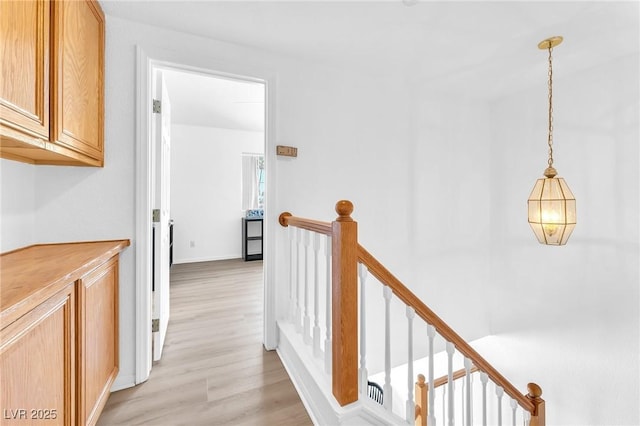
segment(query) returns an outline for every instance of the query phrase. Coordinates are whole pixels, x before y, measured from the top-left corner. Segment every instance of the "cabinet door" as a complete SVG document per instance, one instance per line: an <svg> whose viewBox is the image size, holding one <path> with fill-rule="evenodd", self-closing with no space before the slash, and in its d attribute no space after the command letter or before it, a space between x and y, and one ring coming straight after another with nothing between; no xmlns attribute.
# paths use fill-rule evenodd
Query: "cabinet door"
<svg viewBox="0 0 640 426"><path fill-rule="evenodd" d="M4 1L0 2L0 132L3 139L7 137L22 140L40 139L46 142L49 138L49 54L50 6L49 0L27 1Z"/></svg>
<svg viewBox="0 0 640 426"><path fill-rule="evenodd" d="M78 419L85 425L94 425L97 421L100 414L109 396L111 386L118 372L119 347L118 342L118 262L116 256L83 278L78 281L79 311L78 335L79 339L78 366Z"/></svg>
<svg viewBox="0 0 640 426"><path fill-rule="evenodd" d="M74 288L72 284L0 331L0 414L0 425L24 425L31 424L54 425L74 425L74 402L75 398L74 381Z"/></svg>
<svg viewBox="0 0 640 426"><path fill-rule="evenodd" d="M52 89L51 95L53 99L52 118L52 140L61 145L92 158L95 165L103 165L104 103L104 16L100 7L94 0L83 1L54 1L52 9L53 16Z"/></svg>

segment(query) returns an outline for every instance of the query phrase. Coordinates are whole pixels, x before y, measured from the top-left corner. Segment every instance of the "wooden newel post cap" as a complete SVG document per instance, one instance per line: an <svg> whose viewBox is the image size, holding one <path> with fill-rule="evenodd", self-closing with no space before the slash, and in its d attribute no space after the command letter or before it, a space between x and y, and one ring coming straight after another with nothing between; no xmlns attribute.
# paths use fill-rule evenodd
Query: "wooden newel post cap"
<svg viewBox="0 0 640 426"><path fill-rule="evenodd" d="M335 210L339 217L335 220L339 222L343 222L354 221L351 217L351 213L353 212L354 208L353 204L347 200L341 200L336 203Z"/></svg>
<svg viewBox="0 0 640 426"><path fill-rule="evenodd" d="M542 390L540 386L534 383L528 383L527 388L528 392L528 396L535 399L536 398L540 398L542 394Z"/></svg>
<svg viewBox="0 0 640 426"><path fill-rule="evenodd" d="M292 214L288 212L284 212L282 213L281 213L278 219L280 225L284 227L287 227L288 225L288 218L292 216Z"/></svg>
<svg viewBox="0 0 640 426"><path fill-rule="evenodd" d="M425 384L425 376L422 374L418 374L417 378L418 380L417 384L421 386Z"/></svg>

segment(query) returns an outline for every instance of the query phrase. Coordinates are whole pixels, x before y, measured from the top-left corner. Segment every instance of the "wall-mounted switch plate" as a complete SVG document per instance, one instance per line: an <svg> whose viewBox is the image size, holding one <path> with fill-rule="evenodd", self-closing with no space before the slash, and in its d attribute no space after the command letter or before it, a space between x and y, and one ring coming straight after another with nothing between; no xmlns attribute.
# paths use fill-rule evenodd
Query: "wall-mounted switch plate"
<svg viewBox="0 0 640 426"><path fill-rule="evenodd" d="M295 147L285 146L279 145L277 146L276 147L276 151L277 155L282 156L297 157L297 148Z"/></svg>

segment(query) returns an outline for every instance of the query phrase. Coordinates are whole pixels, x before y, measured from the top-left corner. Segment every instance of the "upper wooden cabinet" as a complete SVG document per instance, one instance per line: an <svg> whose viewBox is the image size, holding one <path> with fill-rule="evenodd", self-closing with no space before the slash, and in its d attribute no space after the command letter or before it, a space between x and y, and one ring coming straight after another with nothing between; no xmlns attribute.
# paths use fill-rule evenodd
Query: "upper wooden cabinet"
<svg viewBox="0 0 640 426"><path fill-rule="evenodd" d="M49 140L49 91L50 11L48 1L9 1L1 0L0 5L0 76L0 123L2 127L2 135L19 137L23 135Z"/></svg>
<svg viewBox="0 0 640 426"><path fill-rule="evenodd" d="M79 165L103 166L104 153L104 14L95 0L69 1L28 0L22 1L0 0L0 58L2 79L0 85L0 157L36 164Z"/></svg>

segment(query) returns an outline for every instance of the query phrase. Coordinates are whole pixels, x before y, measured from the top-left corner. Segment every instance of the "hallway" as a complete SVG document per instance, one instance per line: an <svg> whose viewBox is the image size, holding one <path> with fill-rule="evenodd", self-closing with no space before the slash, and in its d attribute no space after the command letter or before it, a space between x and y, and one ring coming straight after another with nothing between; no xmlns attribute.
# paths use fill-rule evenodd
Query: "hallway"
<svg viewBox="0 0 640 426"><path fill-rule="evenodd" d="M155 425L162 426L185 425L300 425L312 423L276 352L263 350L262 341L262 318L263 302L262 261L246 262L235 260L173 265L171 273L171 316L162 359L154 364L149 380L138 386L113 393L108 400L98 425Z"/></svg>

